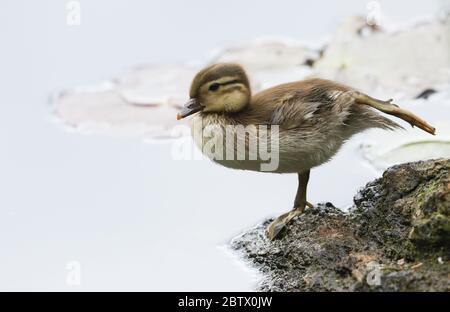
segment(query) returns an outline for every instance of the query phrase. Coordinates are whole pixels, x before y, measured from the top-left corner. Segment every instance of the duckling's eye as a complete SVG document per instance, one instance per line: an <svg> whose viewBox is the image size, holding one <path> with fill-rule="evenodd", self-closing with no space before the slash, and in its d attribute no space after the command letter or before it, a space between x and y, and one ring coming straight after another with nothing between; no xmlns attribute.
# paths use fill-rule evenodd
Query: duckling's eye
<svg viewBox="0 0 450 312"><path fill-rule="evenodd" d="M220 85L219 83L214 83L209 86L209 91L215 92L216 91L219 89Z"/></svg>

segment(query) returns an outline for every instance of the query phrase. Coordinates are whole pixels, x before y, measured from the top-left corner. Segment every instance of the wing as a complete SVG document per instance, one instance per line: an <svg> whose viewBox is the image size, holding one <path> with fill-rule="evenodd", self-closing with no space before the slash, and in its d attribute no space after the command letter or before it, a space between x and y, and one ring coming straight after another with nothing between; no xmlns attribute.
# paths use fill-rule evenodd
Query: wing
<svg viewBox="0 0 450 312"><path fill-rule="evenodd" d="M342 107L344 101L335 101L336 98L346 92L351 90L350 88L331 81L320 79L310 79L302 81L279 85L263 91L255 95L250 106L250 115L254 115L257 120L266 120L268 124L274 124L278 125L283 129L291 129L313 124L331 122L334 124L338 119L345 118L346 112L346 107Z"/></svg>

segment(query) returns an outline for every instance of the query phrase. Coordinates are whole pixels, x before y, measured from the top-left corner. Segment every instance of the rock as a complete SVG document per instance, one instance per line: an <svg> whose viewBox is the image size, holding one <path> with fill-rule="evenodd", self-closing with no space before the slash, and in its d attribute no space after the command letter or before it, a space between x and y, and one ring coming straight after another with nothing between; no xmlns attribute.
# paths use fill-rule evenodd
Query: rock
<svg viewBox="0 0 450 312"><path fill-rule="evenodd" d="M450 285L450 159L439 159L398 165L387 169L381 178L367 184L354 198L354 206L346 213L328 203L309 209L286 229L278 240L270 241L265 236L265 229L270 219L231 241L231 247L260 271L263 277L256 289L263 291L449 291Z"/></svg>

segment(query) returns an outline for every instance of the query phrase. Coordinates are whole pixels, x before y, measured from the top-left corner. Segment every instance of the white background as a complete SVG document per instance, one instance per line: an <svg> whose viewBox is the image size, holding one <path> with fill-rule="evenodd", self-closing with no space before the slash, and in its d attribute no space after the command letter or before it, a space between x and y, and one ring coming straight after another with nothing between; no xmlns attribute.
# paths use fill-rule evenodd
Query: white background
<svg viewBox="0 0 450 312"><path fill-rule="evenodd" d="M341 1L235 1L186 1L90 0L81 1L81 25L77 27L66 26L65 1L1 0L0 5L0 108L0 290L247 290L251 288L253 276L219 247L241 231L264 218L289 210L296 188L296 177L231 171L206 162L178 162L170 159L170 144L153 144L70 133L52 120L48 100L52 93L65 88L95 83L117 75L135 65L143 63L199 61L215 48L260 37L283 37L314 43L330 36L343 17L354 14L367 14L366 1L347 0ZM343 207L351 203L356 186L361 186L376 175L370 169L352 164L344 151L333 162L313 171L310 186L310 201L331 201ZM386 21L401 24L425 15L437 13L439 5L448 5L447 1L380 1ZM71 286L66 283L67 275L66 264L73 259L81 264L81 286Z"/></svg>

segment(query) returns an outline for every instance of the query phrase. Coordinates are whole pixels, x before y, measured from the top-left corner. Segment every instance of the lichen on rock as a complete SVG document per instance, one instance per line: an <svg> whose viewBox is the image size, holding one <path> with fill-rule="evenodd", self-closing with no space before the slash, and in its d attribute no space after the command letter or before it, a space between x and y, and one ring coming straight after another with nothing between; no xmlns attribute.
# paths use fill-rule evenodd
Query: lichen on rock
<svg viewBox="0 0 450 312"><path fill-rule="evenodd" d="M448 291L450 283L450 208L450 159L439 159L398 165L387 169L382 177L366 185L354 198L354 206L346 213L329 203L309 209L289 226L278 240L270 241L265 237L264 230L270 219L231 241L231 247L243 256L249 264L259 269L263 277L257 289L265 291Z"/></svg>

